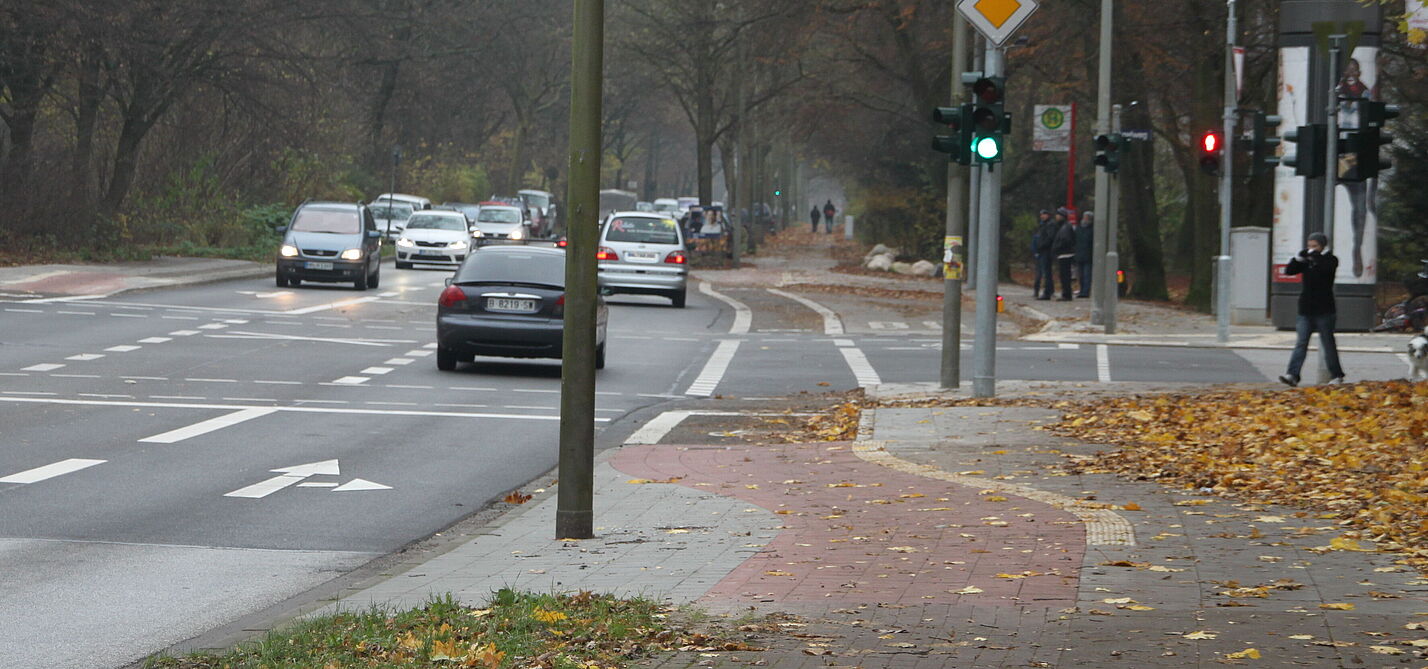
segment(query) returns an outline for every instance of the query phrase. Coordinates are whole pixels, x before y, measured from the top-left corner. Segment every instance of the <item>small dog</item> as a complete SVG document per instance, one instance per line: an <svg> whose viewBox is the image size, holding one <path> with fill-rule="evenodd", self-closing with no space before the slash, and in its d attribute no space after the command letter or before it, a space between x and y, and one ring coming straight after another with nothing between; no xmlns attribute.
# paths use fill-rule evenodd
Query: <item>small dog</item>
<svg viewBox="0 0 1428 669"><path fill-rule="evenodd" d="M1428 380L1428 328L1425 328L1424 332L1415 336L1408 343L1407 348L1410 365L1410 378L1414 380L1423 379Z"/></svg>

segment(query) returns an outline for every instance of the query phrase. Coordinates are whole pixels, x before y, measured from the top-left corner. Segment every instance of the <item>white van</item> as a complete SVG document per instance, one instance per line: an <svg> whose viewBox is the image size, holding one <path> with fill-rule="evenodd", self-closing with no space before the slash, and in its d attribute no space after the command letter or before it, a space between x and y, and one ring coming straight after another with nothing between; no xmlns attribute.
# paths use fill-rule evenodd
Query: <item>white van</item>
<svg viewBox="0 0 1428 669"><path fill-rule="evenodd" d="M405 202L411 205L413 209L417 211L428 210L432 208L432 203L429 199L424 197L397 193L384 193L372 199L371 204L383 203L389 200L397 202Z"/></svg>

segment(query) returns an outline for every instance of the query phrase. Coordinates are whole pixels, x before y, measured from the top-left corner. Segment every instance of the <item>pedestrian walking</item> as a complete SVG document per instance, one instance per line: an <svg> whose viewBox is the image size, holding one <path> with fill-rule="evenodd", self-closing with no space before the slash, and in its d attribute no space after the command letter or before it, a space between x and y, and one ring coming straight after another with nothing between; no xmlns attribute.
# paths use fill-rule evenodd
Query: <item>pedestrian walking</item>
<svg viewBox="0 0 1428 669"><path fill-rule="evenodd" d="M1094 213L1089 211L1082 214L1075 228L1075 255L1074 259L1079 287L1076 297L1083 298L1089 298L1093 277L1093 262L1094 234L1093 229Z"/></svg>
<svg viewBox="0 0 1428 669"><path fill-rule="evenodd" d="M1038 215L1037 227L1032 232L1030 249L1033 261L1034 274L1033 291L1033 296L1041 300L1042 284L1050 280L1050 273L1045 270L1041 261L1042 255L1040 251L1042 239L1042 230L1051 217L1051 211L1042 208Z"/></svg>
<svg viewBox="0 0 1428 669"><path fill-rule="evenodd" d="M1035 298L1039 300L1050 300L1054 291L1055 258L1052 252L1056 235L1059 229L1059 223L1056 218L1048 216L1040 222L1037 234L1037 258L1043 281L1040 291Z"/></svg>
<svg viewBox="0 0 1428 669"><path fill-rule="evenodd" d="M1058 226L1054 239L1051 252L1055 257L1059 281L1061 285L1061 295L1059 301L1073 301L1072 282L1072 267L1075 257L1076 239L1074 225L1069 219L1069 211L1064 208L1058 208L1056 215Z"/></svg>
<svg viewBox="0 0 1428 669"><path fill-rule="evenodd" d="M1285 275L1302 275L1296 326L1296 343L1290 358L1287 373L1279 377L1280 381L1291 387L1299 385L1302 366L1306 358L1309 340L1313 333L1319 333L1321 354L1331 377L1331 384L1343 383L1345 376L1338 356L1335 338L1336 312L1333 284L1339 261L1329 248L1329 238L1321 232L1310 233L1306 246L1283 269Z"/></svg>
<svg viewBox="0 0 1428 669"><path fill-rule="evenodd" d="M810 219L813 233L817 233L821 215L820 211L816 204L810 209Z"/></svg>
<svg viewBox="0 0 1428 669"><path fill-rule="evenodd" d="M826 229L829 234L831 234L833 230L834 220L836 209L830 198L823 207L823 216L826 222Z"/></svg>

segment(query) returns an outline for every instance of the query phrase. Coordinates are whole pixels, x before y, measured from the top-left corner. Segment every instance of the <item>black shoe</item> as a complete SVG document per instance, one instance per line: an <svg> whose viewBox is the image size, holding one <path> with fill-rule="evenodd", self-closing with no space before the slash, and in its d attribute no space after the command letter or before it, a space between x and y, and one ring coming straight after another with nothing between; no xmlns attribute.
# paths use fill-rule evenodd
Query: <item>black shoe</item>
<svg viewBox="0 0 1428 669"><path fill-rule="evenodd" d="M1048 300L1051 298L1042 296L1036 296L1035 299L1045 301L1043 300Z"/></svg>
<svg viewBox="0 0 1428 669"><path fill-rule="evenodd" d="M1300 380L1299 377L1287 374L1283 374L1278 377L1278 380L1290 387L1297 387Z"/></svg>

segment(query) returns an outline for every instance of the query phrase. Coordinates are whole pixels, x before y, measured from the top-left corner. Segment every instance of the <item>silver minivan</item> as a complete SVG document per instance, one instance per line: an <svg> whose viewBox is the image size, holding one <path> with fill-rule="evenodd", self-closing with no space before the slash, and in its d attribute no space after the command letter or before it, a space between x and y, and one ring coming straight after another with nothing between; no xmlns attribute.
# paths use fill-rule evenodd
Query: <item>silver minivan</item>
<svg viewBox="0 0 1428 669"><path fill-rule="evenodd" d="M664 214L650 212L624 211L612 213L602 227L597 255L600 285L610 293L661 295L670 298L675 308L685 307L688 262L682 230L675 220Z"/></svg>

